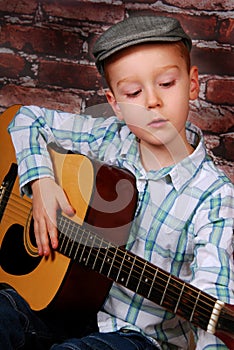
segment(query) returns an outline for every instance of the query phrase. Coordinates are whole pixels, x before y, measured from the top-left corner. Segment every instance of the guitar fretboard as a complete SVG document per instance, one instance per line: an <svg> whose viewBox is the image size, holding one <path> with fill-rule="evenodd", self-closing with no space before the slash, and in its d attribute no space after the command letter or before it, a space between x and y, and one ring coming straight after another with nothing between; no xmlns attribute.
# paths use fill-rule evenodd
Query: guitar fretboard
<svg viewBox="0 0 234 350"><path fill-rule="evenodd" d="M59 251L66 256L120 284L132 291L163 307L170 312L178 315L199 327L206 330L216 302L216 299L163 270L155 266L146 260L128 251L123 247L117 247L99 236L74 222L66 217L59 215L57 223L59 231Z"/></svg>

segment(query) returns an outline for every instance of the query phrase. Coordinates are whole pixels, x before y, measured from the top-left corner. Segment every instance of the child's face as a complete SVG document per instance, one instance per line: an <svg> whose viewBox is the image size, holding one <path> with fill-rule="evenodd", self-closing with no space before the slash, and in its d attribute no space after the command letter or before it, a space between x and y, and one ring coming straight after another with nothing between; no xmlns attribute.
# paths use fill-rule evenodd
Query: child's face
<svg viewBox="0 0 234 350"><path fill-rule="evenodd" d="M189 105L189 100L193 100L197 98L199 90L198 75L197 68L193 67L188 71L185 60L182 56L180 49L177 45L160 44L156 44L144 44L131 47L120 52L115 58L108 61L105 66L105 71L112 91L107 91L106 95L108 100L118 117L124 120L134 134L146 144L155 145L160 145L169 143L179 134L186 143L185 130L185 123L188 117Z"/></svg>

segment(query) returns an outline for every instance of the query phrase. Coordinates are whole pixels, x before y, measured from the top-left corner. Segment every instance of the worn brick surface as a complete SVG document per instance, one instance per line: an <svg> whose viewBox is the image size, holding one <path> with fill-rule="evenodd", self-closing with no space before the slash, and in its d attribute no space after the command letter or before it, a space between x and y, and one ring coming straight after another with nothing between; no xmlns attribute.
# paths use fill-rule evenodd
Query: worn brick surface
<svg viewBox="0 0 234 350"><path fill-rule="evenodd" d="M191 8L203 10L205 9L208 10L214 10L218 11L223 10L232 10L233 8L233 1L231 0L225 0L221 1L217 0L211 0L195 1L191 2L191 0L164 0L163 2L171 5L180 7L186 9L193 9Z"/></svg>
<svg viewBox="0 0 234 350"><path fill-rule="evenodd" d="M42 8L48 15L53 16L65 18L75 19L89 21L93 21L107 23L113 23L118 21L124 18L124 6L119 3L118 5L105 3L106 2L99 2L97 3L89 1L63 0L41 0Z"/></svg>
<svg viewBox="0 0 234 350"><path fill-rule="evenodd" d="M210 132L215 134L219 134L224 133L230 131L233 127L234 123L233 122L233 114L231 111L222 109L222 114L220 114L219 108L214 108L213 106L207 107L203 106L202 109L203 110L199 109L196 111L191 111L189 116L190 120L202 129L202 130Z"/></svg>
<svg viewBox="0 0 234 350"><path fill-rule="evenodd" d="M11 53L5 53L0 55L0 77L6 78L4 77L13 78L19 78L25 66L25 60L22 58L18 56Z"/></svg>
<svg viewBox="0 0 234 350"><path fill-rule="evenodd" d="M63 31L50 28L44 28L28 26L12 25L9 24L2 27L0 35L2 45L9 47L13 49L22 50L26 53L39 53L45 55L53 55L63 57L80 57L82 53L82 47L84 39L79 33L72 33L68 31Z"/></svg>
<svg viewBox="0 0 234 350"><path fill-rule="evenodd" d="M30 14L34 13L38 5L38 1L36 0L29 0L31 1L25 0L19 0L21 1L15 0L0 0L0 12L2 12L10 14L11 16L14 14Z"/></svg>
<svg viewBox="0 0 234 350"><path fill-rule="evenodd" d="M232 18L228 19L226 19L222 21L221 22L219 32L218 41L224 43L229 43L233 45L234 43L234 19Z"/></svg>
<svg viewBox="0 0 234 350"><path fill-rule="evenodd" d="M234 70L234 51L223 49L217 49L204 47L200 48L194 47L191 54L192 59L192 63L198 66L200 74L223 75L232 75Z"/></svg>
<svg viewBox="0 0 234 350"><path fill-rule="evenodd" d="M47 89L42 89L36 88L24 87L11 84L3 87L0 91L0 105L6 108L10 106L15 104L32 105L37 105L45 107L50 108L60 109L69 112L75 112L79 114L81 106L81 99L78 93L62 91L51 91Z"/></svg>
<svg viewBox="0 0 234 350"><path fill-rule="evenodd" d="M222 135L221 136L221 144L223 147L223 151L220 155L225 157L225 158L229 160L234 161L234 132L226 134Z"/></svg>
<svg viewBox="0 0 234 350"><path fill-rule="evenodd" d="M234 97L234 80L220 79L209 79L207 83L207 92L206 94L207 100L213 103L218 104L224 104L233 105ZM234 125L234 120L233 123Z"/></svg>
<svg viewBox="0 0 234 350"><path fill-rule="evenodd" d="M88 90L98 88L99 84L98 74L94 66L82 65L78 65L75 63L58 62L50 61L40 61L38 78L41 85L51 85L62 86L65 88L76 88Z"/></svg>

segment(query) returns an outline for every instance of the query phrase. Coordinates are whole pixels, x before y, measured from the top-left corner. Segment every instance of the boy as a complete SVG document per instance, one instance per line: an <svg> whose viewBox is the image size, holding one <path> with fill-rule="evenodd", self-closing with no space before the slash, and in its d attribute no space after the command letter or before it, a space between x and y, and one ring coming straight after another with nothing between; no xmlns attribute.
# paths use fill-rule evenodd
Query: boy
<svg viewBox="0 0 234 350"><path fill-rule="evenodd" d="M22 108L9 127L16 150L18 160L21 192L33 195L34 230L39 254L47 256L58 246L56 222L56 209L61 208L64 213L72 216L74 212L63 191L54 181L51 163L46 147L49 142L54 142L65 149L81 153L119 167L127 169L134 174L139 197L135 217L131 227L127 248L163 269L227 303L234 303L233 256L233 219L234 215L233 186L224 175L216 169L206 154L202 136L199 129L187 122L190 100L195 100L199 94L198 68L190 65L189 53L191 49L191 40L186 34L177 20L165 17L143 16L130 18L113 26L100 37L94 48L97 68L106 79L109 86L105 96L117 116L106 119L75 115L31 106ZM189 349L190 324L153 303L114 283L98 317L99 332L81 339L73 338L59 344L56 340L50 349L114 349L118 350L155 349ZM202 330L197 330L197 349L227 349L220 339ZM30 326L31 334L37 334L37 345L40 350L39 332L34 324L36 316L20 308ZM23 348L25 340L23 324L17 321L14 328L18 335L17 344ZM2 334L6 334L3 349L11 349L15 347L5 344L12 342L10 332L0 325L0 346ZM9 299L13 292L4 288L4 292ZM15 320L16 314L10 309L9 313ZM7 304L2 295L0 305ZM39 330L46 332L44 323Z"/></svg>

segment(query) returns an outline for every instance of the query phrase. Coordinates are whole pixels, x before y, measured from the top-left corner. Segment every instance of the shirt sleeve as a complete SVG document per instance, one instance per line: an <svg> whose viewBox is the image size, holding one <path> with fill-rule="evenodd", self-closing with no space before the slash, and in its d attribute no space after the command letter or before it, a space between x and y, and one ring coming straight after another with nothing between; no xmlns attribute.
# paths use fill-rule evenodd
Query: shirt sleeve
<svg viewBox="0 0 234 350"><path fill-rule="evenodd" d="M56 110L51 110L34 106L25 106L20 108L18 113L10 124L8 129L11 135L13 143L15 148L17 160L21 194L25 193L30 196L31 190L29 184L32 180L43 177L54 177L52 164L47 147L47 144L54 143L61 148L86 155L95 156L103 143L104 138L111 138L115 133L111 126L117 124L104 118L93 118L90 116L86 116L68 113Z"/></svg>

